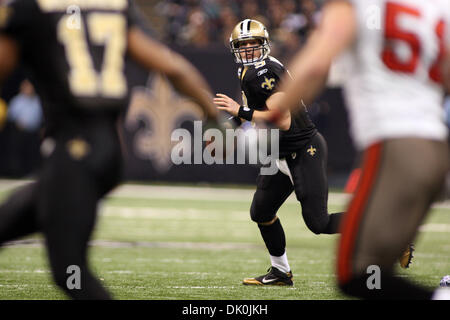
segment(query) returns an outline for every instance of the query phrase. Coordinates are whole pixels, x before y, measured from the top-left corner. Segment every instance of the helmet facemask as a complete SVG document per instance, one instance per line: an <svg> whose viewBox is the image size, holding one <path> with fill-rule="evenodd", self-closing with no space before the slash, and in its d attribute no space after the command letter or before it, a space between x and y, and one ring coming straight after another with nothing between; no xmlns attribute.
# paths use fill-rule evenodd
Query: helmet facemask
<svg viewBox="0 0 450 320"><path fill-rule="evenodd" d="M239 39L231 42L231 51L234 55L236 63L239 63L245 66L254 64L263 60L268 56L270 52L270 48L269 44L266 39L258 38L250 38L246 39ZM260 43L255 46L250 46L242 47L241 43L247 40L256 40Z"/></svg>
<svg viewBox="0 0 450 320"><path fill-rule="evenodd" d="M252 65L266 59L270 52L269 37L267 30L263 24L255 20L249 19L245 19L236 25L230 37L230 49L235 58L235 62L245 66ZM257 41L259 44L252 46L242 46L245 41Z"/></svg>

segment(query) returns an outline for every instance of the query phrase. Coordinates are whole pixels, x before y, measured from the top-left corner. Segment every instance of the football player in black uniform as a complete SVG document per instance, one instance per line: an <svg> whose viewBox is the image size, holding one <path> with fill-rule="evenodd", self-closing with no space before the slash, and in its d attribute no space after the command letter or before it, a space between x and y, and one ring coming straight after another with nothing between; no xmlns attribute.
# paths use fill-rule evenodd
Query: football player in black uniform
<svg viewBox="0 0 450 320"><path fill-rule="evenodd" d="M276 215L279 208L294 190L301 205L303 218L308 228L315 234L337 234L342 213L328 214L327 208L328 192L327 173L327 145L324 139L309 118L306 107L296 113L287 112L281 115L277 123L280 129L278 172L274 175L259 175L257 179L257 187L250 210L252 220L258 224L259 229L270 255L271 267L266 274L258 277L243 279L243 285L293 285L292 274L288 261L285 248L286 244L285 236L280 220ZM273 103L277 101L280 80L287 71L279 61L270 56L269 35L264 25L256 20L247 19L238 23L231 35L230 42L231 50L240 66L238 73L243 94L243 102L242 106L224 94L217 94L214 101L219 107L234 116L231 120L234 124L239 124L243 121L266 120Z"/></svg>
<svg viewBox="0 0 450 320"><path fill-rule="evenodd" d="M165 74L179 91L192 97L205 111L209 119L216 120L217 108L212 102L212 93L201 75L189 62L163 45L151 39L139 28L133 4L130 0L14 0L0 7L0 81L5 79L19 62L25 66L43 102L47 137L43 144L45 160L36 182L26 186L13 193L0 208L0 243L39 231L43 232L54 280L73 299L109 299L110 295L93 275L88 267L87 256L87 245L95 223L97 201L118 184L121 178L121 152L116 125L121 114L126 108L129 98L128 82L125 76L125 59L129 55L147 69ZM68 278L78 268L79 282L69 283Z"/></svg>

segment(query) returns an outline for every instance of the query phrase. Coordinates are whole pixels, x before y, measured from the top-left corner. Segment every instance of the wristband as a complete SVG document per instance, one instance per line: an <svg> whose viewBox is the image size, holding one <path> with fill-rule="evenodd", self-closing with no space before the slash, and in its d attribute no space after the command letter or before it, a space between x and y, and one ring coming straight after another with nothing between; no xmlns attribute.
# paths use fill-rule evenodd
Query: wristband
<svg viewBox="0 0 450 320"><path fill-rule="evenodd" d="M238 117L242 118L248 121L251 121L252 119L254 110L247 107L241 106L240 107L238 113Z"/></svg>

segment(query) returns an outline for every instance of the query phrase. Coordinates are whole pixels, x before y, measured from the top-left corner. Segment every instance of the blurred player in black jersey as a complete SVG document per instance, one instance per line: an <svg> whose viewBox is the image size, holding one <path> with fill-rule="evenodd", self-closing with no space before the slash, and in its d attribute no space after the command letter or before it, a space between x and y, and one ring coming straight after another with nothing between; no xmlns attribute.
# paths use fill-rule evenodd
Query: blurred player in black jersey
<svg viewBox="0 0 450 320"><path fill-rule="evenodd" d="M337 234L342 213L328 214L327 208L328 192L327 173L327 143L309 118L306 107L299 112L295 113L286 112L279 117L277 124L280 128L278 172L274 175L259 175L257 179L257 187L251 207L251 219L258 224L263 239L270 254L271 266L267 274L258 277L243 279L243 285L293 285L292 274L287 258L285 236L280 220L276 215L279 208L294 190L301 205L303 218L308 228L315 234ZM287 71L279 61L270 56L269 35L264 25L255 20L246 19L238 23L231 35L230 42L231 50L240 66L238 72L243 94L243 107L224 94L217 94L214 102L234 117L229 120L234 125L240 125L242 121L267 120L268 110L273 109L273 103L281 92L278 91L280 80Z"/></svg>
<svg viewBox="0 0 450 320"><path fill-rule="evenodd" d="M147 69L165 74L179 91L192 97L205 111L209 119L215 120L217 114L208 85L193 66L180 56L147 36L139 27L132 1L126 0L94 0L90 1L72 0L16 0L0 6L0 81L5 79L18 63L23 63L43 103L46 125L46 138L43 144L45 160L36 182L28 185L13 193L0 208L0 243L39 231L44 233L51 268L55 282L73 299L107 299L111 297L89 270L87 259L87 245L95 223L97 201L120 182L122 162L120 146L116 126L121 113L125 111L129 96L128 84L124 72L126 55L130 56ZM75 287L66 285L74 266L80 270L80 285Z"/></svg>

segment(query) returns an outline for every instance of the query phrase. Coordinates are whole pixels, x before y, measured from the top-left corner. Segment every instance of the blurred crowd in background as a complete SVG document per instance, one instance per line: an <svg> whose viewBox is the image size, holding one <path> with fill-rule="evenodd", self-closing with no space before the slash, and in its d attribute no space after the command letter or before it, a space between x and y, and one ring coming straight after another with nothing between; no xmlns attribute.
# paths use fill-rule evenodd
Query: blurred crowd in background
<svg viewBox="0 0 450 320"><path fill-rule="evenodd" d="M198 48L202 48L218 44L228 46L230 34L237 23L242 20L248 18L255 19L263 23L268 29L272 46L272 53L275 57L288 59L305 41L309 33L317 24L322 1L315 0L186 0L162 0L157 3L155 8L164 18L157 23L161 23L162 41L179 46L190 46Z"/></svg>
<svg viewBox="0 0 450 320"><path fill-rule="evenodd" d="M32 173L35 168L39 165L41 158L39 149L43 126L43 113L41 103L39 98L35 91L33 86L29 80L25 79L20 84L18 93L9 99L8 103L0 97L0 146L1 150L0 163L0 176L17 177L22 177Z"/></svg>
<svg viewBox="0 0 450 320"><path fill-rule="evenodd" d="M139 0L135 0L137 6L153 30L153 36L170 46L181 48L182 51L191 48L202 51L206 49L226 54L229 44L229 38L233 29L239 21L248 18L256 19L264 24L269 31L272 48L272 55L284 62L304 43L308 35L317 23L322 0ZM21 177L31 174L40 161L39 142L42 132L43 119L39 99L35 93L32 84L26 80L21 70L12 80L5 84L0 96L0 149L2 150L0 160L0 176Z"/></svg>
<svg viewBox="0 0 450 320"><path fill-rule="evenodd" d="M160 33L160 39L166 43L182 47L188 46L201 49L217 45L229 47L229 40L231 32L238 22L247 18L255 19L263 23L267 28L270 36L271 48L271 54L286 64L305 42L309 34L318 24L320 17L320 11L324 0L159 0L155 1L153 11L160 13L160 20L156 19L157 27ZM445 104L445 108L447 116L447 122L450 127L450 98L448 95ZM149 2L137 1L142 8L149 6ZM154 23L155 19L150 20Z"/></svg>

